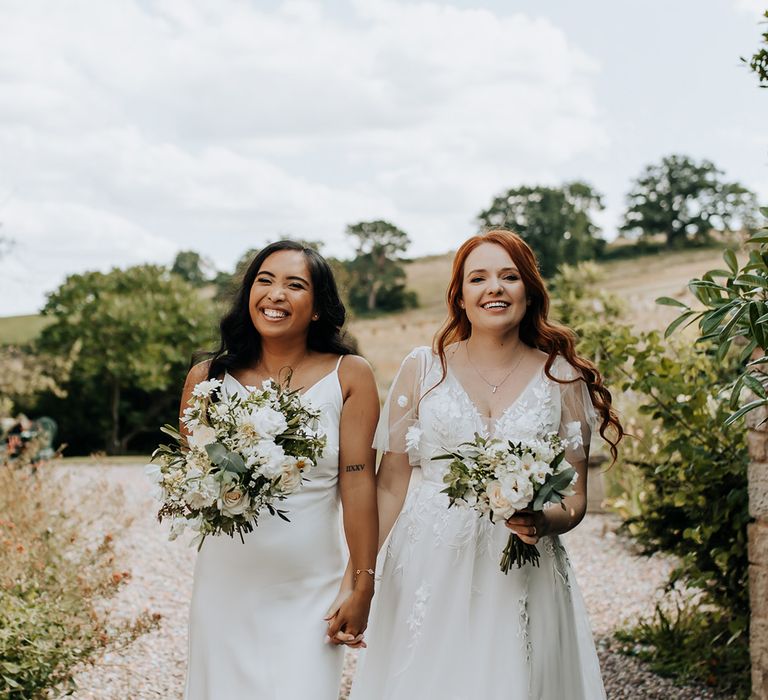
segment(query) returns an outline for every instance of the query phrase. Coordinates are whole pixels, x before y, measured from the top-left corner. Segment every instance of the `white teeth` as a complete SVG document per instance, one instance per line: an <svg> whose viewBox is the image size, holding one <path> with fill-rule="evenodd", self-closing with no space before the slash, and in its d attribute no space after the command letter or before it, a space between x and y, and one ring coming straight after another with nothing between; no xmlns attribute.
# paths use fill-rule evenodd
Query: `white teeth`
<svg viewBox="0 0 768 700"><path fill-rule="evenodd" d="M285 312L273 309L263 309L264 314L268 317L273 318L283 318L287 316Z"/></svg>
<svg viewBox="0 0 768 700"><path fill-rule="evenodd" d="M509 306L510 305L504 302L490 302L483 305L483 308L489 309L490 308L505 308Z"/></svg>

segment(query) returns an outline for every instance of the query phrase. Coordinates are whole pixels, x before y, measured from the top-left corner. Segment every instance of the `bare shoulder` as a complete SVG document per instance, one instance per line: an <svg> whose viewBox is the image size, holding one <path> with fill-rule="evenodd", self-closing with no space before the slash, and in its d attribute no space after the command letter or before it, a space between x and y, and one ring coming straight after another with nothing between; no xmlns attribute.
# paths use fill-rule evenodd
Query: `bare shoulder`
<svg viewBox="0 0 768 700"><path fill-rule="evenodd" d="M211 363L211 360L205 360L194 365L188 372L185 385L195 385L207 379Z"/></svg>
<svg viewBox="0 0 768 700"><path fill-rule="evenodd" d="M339 366L339 375L343 382L346 379L353 382L373 378L373 371L369 362L361 356L352 354L343 356Z"/></svg>

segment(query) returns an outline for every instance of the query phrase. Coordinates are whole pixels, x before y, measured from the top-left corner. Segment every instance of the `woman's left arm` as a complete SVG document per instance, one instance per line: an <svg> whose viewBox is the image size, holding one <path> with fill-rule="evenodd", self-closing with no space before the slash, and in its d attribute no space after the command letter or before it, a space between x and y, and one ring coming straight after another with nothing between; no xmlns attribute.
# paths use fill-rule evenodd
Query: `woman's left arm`
<svg viewBox="0 0 768 700"><path fill-rule="evenodd" d="M364 632L374 590L374 571L376 563L378 536L378 522L375 475L375 452L371 445L379 415L379 399L374 376L369 364L360 356L346 356L340 365L340 378L344 399L340 424L339 482L344 528L350 555L350 560L340 593L337 612L329 619L328 636L334 641L352 641Z"/></svg>
<svg viewBox="0 0 768 700"><path fill-rule="evenodd" d="M533 512L525 511L516 514L507 520L507 526L528 544L535 544L542 536L563 534L576 527L585 516L587 503L587 482L589 453L592 431L596 418L596 414L589 391L583 379L572 380L576 375L574 368L564 363L552 365L570 381L560 384L560 394L561 410L559 434L568 440L565 457L579 475L574 486L574 494L563 499L561 506L553 504L545 510Z"/></svg>

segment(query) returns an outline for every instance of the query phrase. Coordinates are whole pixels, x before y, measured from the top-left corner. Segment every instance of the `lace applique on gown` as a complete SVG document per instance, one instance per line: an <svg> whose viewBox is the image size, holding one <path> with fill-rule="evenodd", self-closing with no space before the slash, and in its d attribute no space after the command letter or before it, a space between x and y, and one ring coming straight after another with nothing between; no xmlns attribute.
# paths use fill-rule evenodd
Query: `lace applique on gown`
<svg viewBox="0 0 768 700"><path fill-rule="evenodd" d="M506 577L499 570L499 559L510 531L502 524L479 518L474 511L448 507L447 497L441 493L446 464L430 457L473 437L475 432L518 439L555 430L563 434L580 430L587 446L596 414L583 381L560 385L539 371L515 401L489 426L450 371L444 381L431 391L442 375L439 360L427 347L415 349L404 361L383 409L374 445L380 450L408 453L411 465L420 467L421 481L411 489L382 558L381 573L367 634L368 649L361 654L350 700L409 700L418 698L506 700L604 700L605 693L586 611L564 548L558 537L544 537L539 543L541 567L513 568ZM573 379L577 372L562 358L556 358L551 371L557 378ZM578 447L566 456L579 461L585 454Z"/></svg>

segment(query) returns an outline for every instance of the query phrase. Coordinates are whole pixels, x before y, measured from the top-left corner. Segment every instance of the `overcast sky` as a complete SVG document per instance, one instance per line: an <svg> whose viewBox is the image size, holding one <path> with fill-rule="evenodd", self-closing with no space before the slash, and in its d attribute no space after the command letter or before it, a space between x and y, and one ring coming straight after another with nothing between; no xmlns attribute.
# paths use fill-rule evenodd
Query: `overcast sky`
<svg viewBox="0 0 768 700"><path fill-rule="evenodd" d="M768 93L738 60L759 48L762 0L647 0L637 3L585 0L349 0L319 1L137 0L1 0L0 5L0 235L16 241L0 262L0 315L34 313L67 274L146 262L170 263L178 250L194 248L227 270L244 251L285 234L326 241L326 254L346 255L345 224L384 217L410 233L413 255L449 251L474 231L474 217L500 191L521 184L552 184L583 178L606 195L607 210L599 218L607 238L615 236L628 186L644 165L672 152L710 159L768 203Z"/></svg>

